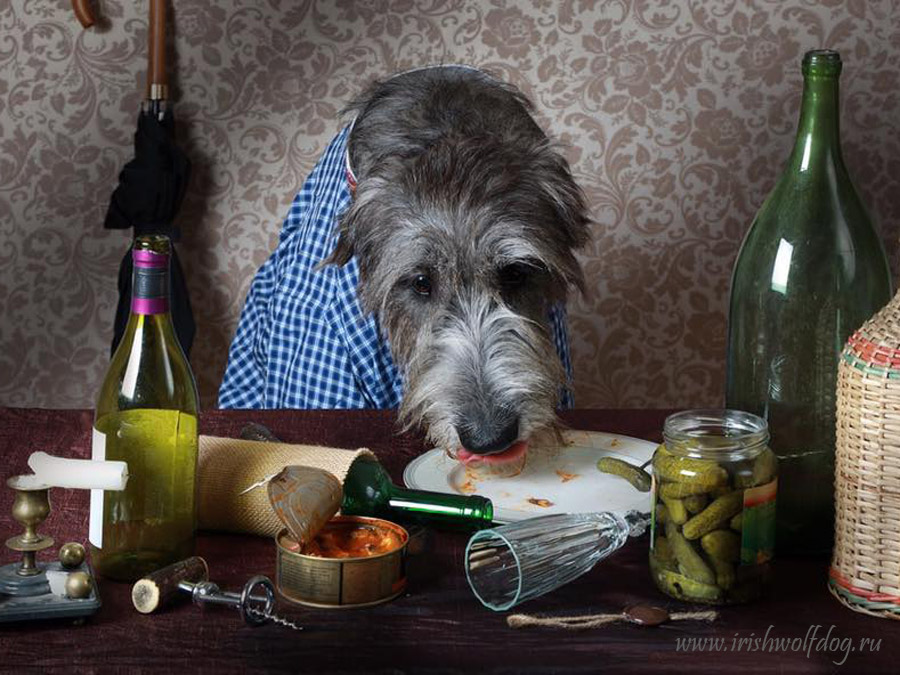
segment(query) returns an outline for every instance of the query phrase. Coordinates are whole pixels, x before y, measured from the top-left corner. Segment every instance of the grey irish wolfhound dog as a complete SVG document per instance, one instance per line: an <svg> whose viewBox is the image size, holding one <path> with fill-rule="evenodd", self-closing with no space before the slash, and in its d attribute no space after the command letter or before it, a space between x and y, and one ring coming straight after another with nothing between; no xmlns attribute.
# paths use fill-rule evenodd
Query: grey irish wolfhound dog
<svg viewBox="0 0 900 675"><path fill-rule="evenodd" d="M411 71L375 85L349 109L357 115L349 140L349 160L358 182L353 202L341 219L339 243L328 263L344 264L355 254L360 268L359 296L365 310L376 313L407 386L399 414L406 425L427 427L429 439L455 456L492 455L495 461L523 450L538 431L557 429L556 408L567 379L551 337L548 316L554 304L564 303L570 287L583 288L583 273L573 252L587 242L589 219L583 194L572 178L568 164L532 118L529 103L522 93L473 68L437 67Z"/></svg>

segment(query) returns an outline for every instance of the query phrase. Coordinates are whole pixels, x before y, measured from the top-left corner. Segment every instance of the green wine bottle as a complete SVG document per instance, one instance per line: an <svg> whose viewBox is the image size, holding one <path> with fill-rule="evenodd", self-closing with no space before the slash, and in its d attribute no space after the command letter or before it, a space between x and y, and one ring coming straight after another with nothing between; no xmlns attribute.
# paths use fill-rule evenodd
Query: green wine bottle
<svg viewBox="0 0 900 675"><path fill-rule="evenodd" d="M347 515L373 516L393 521L426 524L453 529L477 529L490 526L493 520L492 502L487 498L475 495L465 496L402 488L393 484L389 475L379 462L359 458L353 464L344 481L341 511Z"/></svg>
<svg viewBox="0 0 900 675"><path fill-rule="evenodd" d="M726 406L751 412L766 418L771 432L771 446L779 458L777 547L780 552L820 554L829 551L833 535L833 501L836 377L839 354L849 335L891 298L891 279L885 250L850 179L840 148L838 83L842 65L838 52L820 49L805 54L802 64L804 84L798 134L786 168L760 209L742 245L733 273L729 313Z"/></svg>
<svg viewBox="0 0 900 675"><path fill-rule="evenodd" d="M93 432L92 459L123 460L129 465L129 480L123 492L93 490L91 496L89 539L93 566L103 577L132 582L148 573L192 554L196 519L195 478L198 450L198 397L193 375L175 333L169 310L169 239L161 235L138 236L133 247L134 274L130 316L122 339L113 356L98 398Z"/></svg>

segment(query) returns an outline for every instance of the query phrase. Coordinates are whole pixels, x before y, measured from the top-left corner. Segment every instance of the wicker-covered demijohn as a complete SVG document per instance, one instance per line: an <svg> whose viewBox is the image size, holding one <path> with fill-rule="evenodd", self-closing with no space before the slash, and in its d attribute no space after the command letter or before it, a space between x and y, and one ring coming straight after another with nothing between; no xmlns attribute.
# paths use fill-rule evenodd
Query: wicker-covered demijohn
<svg viewBox="0 0 900 675"><path fill-rule="evenodd" d="M850 337L842 353L838 369L835 483L836 514L835 543L828 588L841 602L854 610L872 615L900 619L900 292L888 304Z"/></svg>

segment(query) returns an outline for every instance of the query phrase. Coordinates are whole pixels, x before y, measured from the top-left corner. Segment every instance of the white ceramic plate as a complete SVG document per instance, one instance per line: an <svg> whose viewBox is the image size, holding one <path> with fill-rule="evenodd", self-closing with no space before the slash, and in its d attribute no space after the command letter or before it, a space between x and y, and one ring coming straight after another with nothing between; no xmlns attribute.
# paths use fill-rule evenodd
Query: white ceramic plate
<svg viewBox="0 0 900 675"><path fill-rule="evenodd" d="M511 478L488 478L476 481L468 479L461 463L448 457L439 449L430 450L409 463L404 471L403 480L408 488L460 494L476 494L490 498L493 502L495 522L510 522L547 514L611 511L623 514L630 510L650 512L650 493L641 493L622 478L600 472L596 467L597 460L604 456L614 456L639 466L650 459L657 445L651 442L609 433L567 430L563 433L566 444L561 447L529 449L526 465L520 474ZM543 499L550 504L543 506L533 503Z"/></svg>

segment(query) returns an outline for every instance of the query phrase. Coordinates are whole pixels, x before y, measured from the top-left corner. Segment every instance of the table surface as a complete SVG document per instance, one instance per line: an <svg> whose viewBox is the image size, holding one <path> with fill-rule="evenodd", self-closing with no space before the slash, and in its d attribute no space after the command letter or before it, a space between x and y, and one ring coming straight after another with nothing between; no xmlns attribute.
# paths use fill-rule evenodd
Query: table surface
<svg viewBox="0 0 900 675"><path fill-rule="evenodd" d="M202 609L185 602L154 615L139 615L130 604L130 585L100 580L101 610L81 626L61 621L0 624L0 670L20 673L32 668L81 672L292 672L598 672L725 672L898 672L900 622L865 616L842 607L826 590L826 560L781 559L776 562L776 579L769 597L750 605L720 609L719 618L711 623L688 621L647 628L622 623L579 632L547 628L511 629L504 615L484 609L468 589L461 564L466 536L434 531L423 554L410 557L408 593L375 609L312 610L280 603L277 611L306 627L301 633L271 624L256 629L244 626L235 611L219 607ZM201 416L201 433L236 437L248 421L262 422L284 441L343 447L370 446L399 484L404 465L427 448L420 435L398 433L393 413L380 411L208 411ZM617 612L631 603L652 603L673 611L697 609L659 594L648 575L646 535L634 540L573 583L514 610L531 614L568 616ZM0 451L6 476L27 472L26 458L37 449L68 457L89 457L91 411L0 409ZM225 589L238 589L253 574L275 575L275 547L270 539L248 536L200 533L196 552L209 561L212 579ZM580 410L563 414L568 426L658 440L666 411ZM87 540L88 491L54 489L51 494L53 511L41 530L61 542ZM0 533L3 539L18 531L10 514L12 491L0 491ZM684 638L718 639L689 647Z"/></svg>

